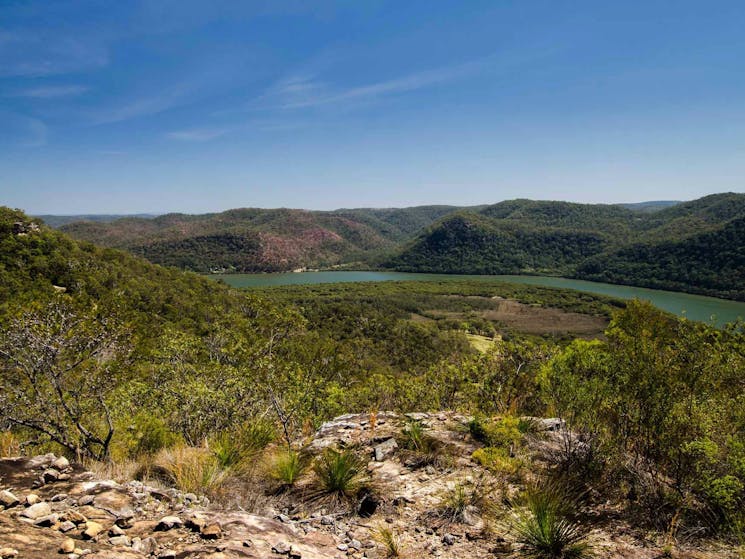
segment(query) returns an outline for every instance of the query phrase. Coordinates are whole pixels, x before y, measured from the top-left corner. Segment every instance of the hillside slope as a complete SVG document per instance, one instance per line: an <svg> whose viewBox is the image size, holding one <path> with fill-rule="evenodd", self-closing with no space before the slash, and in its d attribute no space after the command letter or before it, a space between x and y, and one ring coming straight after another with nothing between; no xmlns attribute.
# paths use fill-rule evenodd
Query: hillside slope
<svg viewBox="0 0 745 559"><path fill-rule="evenodd" d="M76 238L111 247L122 248L156 263L202 272L227 270L241 272L284 271L302 267L331 266L370 258L377 254L394 249L399 242L410 237L435 220L457 209L449 206L425 206L414 208L392 209L354 209L325 212L285 209L237 209L215 214L194 215L168 214L153 219L127 218L108 223L96 222L82 222L65 225L60 229Z"/></svg>
<svg viewBox="0 0 745 559"><path fill-rule="evenodd" d="M433 224L386 263L389 267L402 271L490 274L509 274L532 273L570 276L582 279L670 289L745 300L745 231L742 224L745 219L745 194L726 193L714 195L651 212L635 211L619 206L592 205L524 200L513 200L487 207L476 213L469 212L447 217Z"/></svg>

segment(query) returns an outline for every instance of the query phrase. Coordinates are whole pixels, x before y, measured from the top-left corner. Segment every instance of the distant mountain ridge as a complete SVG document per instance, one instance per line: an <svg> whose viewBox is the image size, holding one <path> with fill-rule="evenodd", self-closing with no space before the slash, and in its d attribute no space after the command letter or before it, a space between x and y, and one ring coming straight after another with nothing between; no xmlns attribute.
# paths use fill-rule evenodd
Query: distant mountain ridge
<svg viewBox="0 0 745 559"><path fill-rule="evenodd" d="M404 247L401 252L386 262L386 266L402 271L490 274L543 274L682 291L745 300L745 194L724 193L674 205L653 212L632 210L621 206L594 205L524 200L502 202L476 212L460 212L437 221Z"/></svg>
<svg viewBox="0 0 745 559"><path fill-rule="evenodd" d="M659 201L634 204L584 204L556 201L510 200L487 206L423 206L407 208L362 208L325 211L244 208L202 215L167 214L151 218L129 217L107 222L103 220L68 223L59 228L73 237L109 247L122 248L157 263L200 272L259 272L347 266L444 273L557 275L599 281L671 289L745 300L745 234L739 220L745 219L745 194L723 193L688 202Z"/></svg>

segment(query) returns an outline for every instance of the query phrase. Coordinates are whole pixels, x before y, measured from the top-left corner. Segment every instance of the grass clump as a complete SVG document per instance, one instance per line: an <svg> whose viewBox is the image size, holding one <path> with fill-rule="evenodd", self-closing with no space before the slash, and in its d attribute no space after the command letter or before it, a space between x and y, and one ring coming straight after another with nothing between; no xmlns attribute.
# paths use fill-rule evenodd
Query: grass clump
<svg viewBox="0 0 745 559"><path fill-rule="evenodd" d="M168 475L175 487L184 492L190 492L198 494L216 494L226 479L227 473L220 465L215 455L205 448L199 448L180 445L169 449L164 449L155 457L154 464L160 471Z"/></svg>
<svg viewBox="0 0 745 559"><path fill-rule="evenodd" d="M578 505L577 500L571 496L560 486L545 483L528 488L523 505L515 508L511 529L518 544L523 544L519 554L530 559L583 559L591 556L591 549L586 539L587 531L582 525L570 518L570 511Z"/></svg>
<svg viewBox="0 0 745 559"><path fill-rule="evenodd" d="M476 480L465 480L456 483L443 494L438 508L439 516L443 517L451 522L464 522L468 520L468 513L487 512L491 512L491 509L488 497L493 492L494 487L486 483L483 477Z"/></svg>
<svg viewBox="0 0 745 559"><path fill-rule="evenodd" d="M329 448L324 451L316 462L313 469L316 477L319 489L322 493L342 500L354 497L362 489L368 484L368 479L363 461L351 450L338 450Z"/></svg>
<svg viewBox="0 0 745 559"><path fill-rule="evenodd" d="M242 471L252 464L261 451L277 437L274 427L270 422L263 420L256 420L240 428L222 432L211 440L210 445L221 468L237 471Z"/></svg>
<svg viewBox="0 0 745 559"><path fill-rule="evenodd" d="M388 527L384 525L380 525L373 533L373 537L383 548L386 558L393 558L400 557L401 553L400 544L399 540L395 533Z"/></svg>
<svg viewBox="0 0 745 559"><path fill-rule="evenodd" d="M519 445L522 441L523 435L523 431L528 429L527 424L516 417L510 416L494 419L488 419L477 417L473 418L469 423L469 432L474 439L488 446L495 447L513 448Z"/></svg>
<svg viewBox="0 0 745 559"><path fill-rule="evenodd" d="M407 457L406 464L413 468L418 468L431 465L434 466L444 466L447 462L442 443L433 437L427 434L425 429L420 421L409 421L402 431L398 442L400 447L404 448L404 453Z"/></svg>
<svg viewBox="0 0 745 559"><path fill-rule="evenodd" d="M299 452L291 450L281 451L271 457L268 466L268 471L269 477L280 484L280 489L284 489L292 487L297 481L305 469L305 465Z"/></svg>
<svg viewBox="0 0 745 559"><path fill-rule="evenodd" d="M13 432L9 431L2 431L0 434L0 458L5 458L19 456L21 451L20 442Z"/></svg>

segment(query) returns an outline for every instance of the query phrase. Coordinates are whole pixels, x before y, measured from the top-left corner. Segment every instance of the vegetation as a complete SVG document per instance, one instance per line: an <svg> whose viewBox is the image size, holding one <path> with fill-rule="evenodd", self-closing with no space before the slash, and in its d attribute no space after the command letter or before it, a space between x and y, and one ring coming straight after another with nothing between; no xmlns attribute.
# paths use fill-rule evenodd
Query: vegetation
<svg viewBox="0 0 745 559"><path fill-rule="evenodd" d="M457 281L310 286L242 292L192 274L159 267L125 253L78 242L37 224L16 210L1 209L0 224L0 453L61 451L70 457L122 463L138 460L144 473L189 491L219 494L231 475L249 484L259 458L277 456L270 473L282 486L299 485L282 496L302 493L303 462L294 445L322 422L344 413L451 410L475 417L469 427L474 461L498 477L519 483L540 473L594 503L611 503L626 522L641 529L689 537L713 536L731 541L743 534L745 493L745 331L740 323L722 329L673 317L637 300L627 304L579 293L482 281ZM573 511L560 510L538 492L526 502L522 542L555 558L581 552L582 542ZM313 478L321 495L334 501L356 495L366 483L365 464L350 449L326 451L314 459ZM523 313L559 310L600 319L603 330L580 338L572 331L535 334L496 311L507 300ZM567 429L552 435L553 454L532 462L529 434L538 428L527 417L563 417ZM663 212L677 211L675 219L700 219L700 230L739 210L726 204L703 211L681 205L649 215L669 225ZM442 451L420 424L412 423L401 433L402 458L409 452L438 455ZM452 512L476 504L467 487L453 494ZM467 335L488 336L493 342L484 352L473 348Z"/></svg>
<svg viewBox="0 0 745 559"><path fill-rule="evenodd" d="M572 508L577 505L577 501L570 496L559 486L545 483L528 488L524 497L524 505L515 507L515 516L512 522L512 528L518 543L522 544L521 555L533 559L580 559L591 556L590 547L586 541L587 529L577 522L571 519Z"/></svg>
<svg viewBox="0 0 745 559"><path fill-rule="evenodd" d="M319 490L322 494L328 495L340 500L348 499L356 496L360 490L364 488L368 480L365 469L365 463L350 449L340 450L330 448L325 450L314 464L313 470L316 476Z"/></svg>
<svg viewBox="0 0 745 559"><path fill-rule="evenodd" d="M691 292L741 300L745 300L745 195L732 193L708 196L692 202L677 204L654 212L636 211L618 206L589 205L523 200L508 201L481 209L448 216L428 228L385 264L397 270L446 273L496 274L539 274L562 275L584 279Z"/></svg>

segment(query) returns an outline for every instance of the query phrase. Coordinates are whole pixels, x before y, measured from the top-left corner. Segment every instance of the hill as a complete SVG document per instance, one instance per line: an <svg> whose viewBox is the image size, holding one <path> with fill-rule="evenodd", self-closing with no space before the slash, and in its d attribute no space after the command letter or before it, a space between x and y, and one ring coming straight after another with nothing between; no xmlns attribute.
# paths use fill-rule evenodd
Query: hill
<svg viewBox="0 0 745 559"><path fill-rule="evenodd" d="M84 221L101 222L106 223L120 219L131 217L144 219L156 217L157 214L89 214L59 215L45 214L33 216L43 221L51 227L58 228L70 223Z"/></svg>
<svg viewBox="0 0 745 559"><path fill-rule="evenodd" d="M745 216L745 195L729 193L714 195L651 212L637 211L619 206L592 205L524 200L507 201L473 212L462 212L439 220L403 248L399 254L387 261L385 265L401 271L490 274L540 274L561 275L591 280L670 289L745 300L745 232L741 224Z"/></svg>
<svg viewBox="0 0 745 559"><path fill-rule="evenodd" d="M111 247L122 248L156 263L202 272L215 271L255 272L260 271L284 271L305 267L325 267L374 258L377 254L393 250L400 241L407 239L435 220L457 209L449 206L425 206L413 208L393 209L353 209L328 212L285 209L237 209L215 214L192 215L168 214L151 219L125 218L108 223L87 221L65 225L60 229L76 238Z"/></svg>

